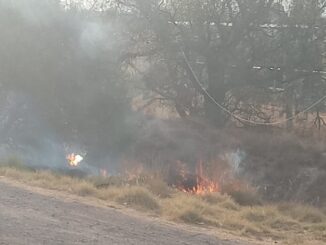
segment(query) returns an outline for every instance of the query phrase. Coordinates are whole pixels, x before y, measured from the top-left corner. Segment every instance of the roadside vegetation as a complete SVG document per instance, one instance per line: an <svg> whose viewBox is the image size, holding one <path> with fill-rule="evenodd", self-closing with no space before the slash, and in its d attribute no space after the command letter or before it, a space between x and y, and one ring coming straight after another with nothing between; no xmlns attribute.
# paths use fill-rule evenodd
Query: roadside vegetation
<svg viewBox="0 0 326 245"><path fill-rule="evenodd" d="M78 169L63 171L32 169L13 159L0 165L0 176L30 185L109 202L173 221L218 229L237 235L292 244L326 244L326 194L326 27L326 0L218 0L214 1L200 0L136 0L12 1L0 0L0 31L2 35L1 61L0 142L2 157L17 155L25 162L35 162L41 167L55 166L66 153L87 154L85 160L92 169L107 171L110 162L128 170L140 167L161 173L157 176L137 176L132 179L125 176L93 177L77 176ZM183 192L172 188L184 174L193 176L192 180L221 180L221 193L198 195ZM240 190L225 191L229 179L239 181ZM251 192L243 188L242 179L256 190ZM316 206L310 206L292 202L294 200Z"/></svg>
<svg viewBox="0 0 326 245"><path fill-rule="evenodd" d="M326 211L315 207L292 203L265 203L257 202L257 197L251 196L254 200L248 205L248 200L242 203L238 193L236 199L229 195L216 194L194 195L186 193L170 188L161 179L145 179L136 182L128 180L118 176L104 177L78 178L50 171L41 171L26 167L15 161L10 161L0 166L0 176L15 180L28 185L54 190L61 191L79 196L96 198L105 201L132 208L142 212L161 217L172 221L201 226L215 227L223 231L234 234L266 241L267 240L280 241L287 244L321 244L326 242ZM244 192L241 196L249 197Z"/></svg>

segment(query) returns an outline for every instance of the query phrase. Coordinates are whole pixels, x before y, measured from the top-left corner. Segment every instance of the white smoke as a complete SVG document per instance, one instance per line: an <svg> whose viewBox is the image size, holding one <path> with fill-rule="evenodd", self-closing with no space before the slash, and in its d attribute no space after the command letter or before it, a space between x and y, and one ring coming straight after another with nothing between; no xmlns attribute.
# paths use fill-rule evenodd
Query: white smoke
<svg viewBox="0 0 326 245"><path fill-rule="evenodd" d="M242 174L241 173L243 169L242 163L246 156L246 153L243 151L239 149L238 148L235 152L231 152L227 153L224 154L224 158L229 164L232 168L234 172L234 173L238 174Z"/></svg>
<svg viewBox="0 0 326 245"><path fill-rule="evenodd" d="M109 37L109 33L112 33L113 30L111 29L109 25L105 25L101 23L93 21L91 22L87 22L82 25L82 28L80 36L80 46L82 49L89 57L94 58L102 51L104 50L108 50L113 43L112 42Z"/></svg>
<svg viewBox="0 0 326 245"><path fill-rule="evenodd" d="M58 19L58 12L56 11L59 6L58 1L54 0L44 0L40 1L36 0L0 0L1 6L3 8L7 8L8 10L12 10L17 11L26 22L36 25L40 24L45 25L51 23L53 20Z"/></svg>

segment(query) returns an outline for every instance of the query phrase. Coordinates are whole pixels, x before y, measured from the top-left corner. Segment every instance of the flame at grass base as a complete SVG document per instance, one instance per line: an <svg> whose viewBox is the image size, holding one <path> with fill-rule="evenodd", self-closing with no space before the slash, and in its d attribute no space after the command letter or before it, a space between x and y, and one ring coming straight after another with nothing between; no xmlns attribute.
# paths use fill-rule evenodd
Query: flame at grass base
<svg viewBox="0 0 326 245"><path fill-rule="evenodd" d="M84 159L82 156L77 154L77 155L74 153L70 153L72 154L68 154L66 158L68 161L69 165L73 167L77 167Z"/></svg>
<svg viewBox="0 0 326 245"><path fill-rule="evenodd" d="M203 195L211 193L216 193L220 191L219 186L218 184L211 181L205 180L197 180L197 185L195 186L191 189L182 189L181 187L181 191L188 193L200 195Z"/></svg>
<svg viewBox="0 0 326 245"><path fill-rule="evenodd" d="M203 169L203 162L199 161L196 168L196 174L194 175L189 175L186 170L181 168L180 171L180 176L182 176L183 180L175 187L181 191L187 193L195 194L200 195L204 195L209 193L213 193L220 192L220 188L218 182L210 180L207 176L205 176Z"/></svg>

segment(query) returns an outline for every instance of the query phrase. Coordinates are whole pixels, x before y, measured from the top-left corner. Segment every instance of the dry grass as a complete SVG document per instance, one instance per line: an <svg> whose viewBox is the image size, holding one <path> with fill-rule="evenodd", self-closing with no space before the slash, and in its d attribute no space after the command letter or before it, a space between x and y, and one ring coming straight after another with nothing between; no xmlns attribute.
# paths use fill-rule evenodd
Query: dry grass
<svg viewBox="0 0 326 245"><path fill-rule="evenodd" d="M168 199L163 200L162 203L163 211L162 209L163 214L173 220L178 221L183 221L189 223L207 223L209 222L206 216L210 213L215 213L210 209L210 205L200 199L200 197L192 196L183 193L179 193Z"/></svg>
<svg viewBox="0 0 326 245"><path fill-rule="evenodd" d="M124 189L123 189L116 199L117 202L118 200L118 203L134 207L134 208L143 210L148 211L155 211L160 209L160 206L158 202L148 190L142 187L132 187Z"/></svg>
<svg viewBox="0 0 326 245"><path fill-rule="evenodd" d="M325 213L318 209L312 207L289 203L271 205L247 206L240 206L230 195L215 194L211 194L200 196L196 196L172 190L162 181L158 179L146 181L140 185L132 185L120 177L82 179L66 176L47 171L39 171L23 168L16 164L13 167L8 165L0 167L0 174L27 184L44 188L62 191L82 196L91 196L106 201L114 202L143 211L158 214L165 218L178 222L183 222L198 225L204 225L216 227L238 235L253 237L261 239L277 239L290 244L295 240L303 241L314 240L321 242L326 242L326 217Z"/></svg>
<svg viewBox="0 0 326 245"><path fill-rule="evenodd" d="M291 203L284 203L278 205L278 209L280 213L284 215L292 218L303 223L312 223L312 224L325 222L326 220L325 221L326 216L325 215L322 211L312 207Z"/></svg>
<svg viewBox="0 0 326 245"><path fill-rule="evenodd" d="M128 182L126 182L119 176L113 176L105 177L99 176L96 176L88 178L88 181L92 183L99 189L106 189L104 188L115 186L115 187L119 186L123 186Z"/></svg>
<svg viewBox="0 0 326 245"><path fill-rule="evenodd" d="M170 198L173 193L173 192L163 180L159 178L152 178L148 180L145 186L155 195L160 198Z"/></svg>
<svg viewBox="0 0 326 245"><path fill-rule="evenodd" d="M259 196L254 192L252 191L230 191L232 192L228 192L228 193L232 198L235 202L242 206L254 206L261 205L262 203Z"/></svg>

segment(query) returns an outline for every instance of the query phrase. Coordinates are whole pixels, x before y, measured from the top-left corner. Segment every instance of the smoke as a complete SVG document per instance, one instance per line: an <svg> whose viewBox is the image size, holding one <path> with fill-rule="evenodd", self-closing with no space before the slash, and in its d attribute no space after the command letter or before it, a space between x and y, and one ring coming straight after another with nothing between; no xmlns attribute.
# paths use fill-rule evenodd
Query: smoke
<svg viewBox="0 0 326 245"><path fill-rule="evenodd" d="M4 159L16 156L24 162L30 165L36 165L46 167L62 167L64 164L64 153L63 149L58 142L53 131L44 125L38 114L34 111L32 102L26 95L20 94L10 91L3 93L2 97L0 113L0 133L1 137L0 144L0 158Z"/></svg>
<svg viewBox="0 0 326 245"><path fill-rule="evenodd" d="M93 172L91 165L96 166L113 164L120 153L127 147L132 128L128 123L127 117L130 113L126 89L117 62L122 42L118 41L119 29L104 16L98 13L87 14L82 11L64 10L59 1L52 1L24 0L16 1L0 0L0 31L2 35L2 44L0 48L0 66L2 97L0 104L0 158L4 159L11 156L17 157L27 164L55 168L61 168L67 166L65 156L70 151L78 153L87 153L81 167Z"/></svg>
<svg viewBox="0 0 326 245"><path fill-rule="evenodd" d="M8 10L15 12L22 17L25 22L34 25L48 25L52 22L59 19L60 15L58 11L59 6L58 1L52 0L45 0L41 1L35 0L1 0L0 3L2 8Z"/></svg>
<svg viewBox="0 0 326 245"><path fill-rule="evenodd" d="M225 153L223 158L228 162L232 169L235 174L241 175L244 170L245 166L243 166L243 160L244 160L246 156L246 152L243 151L239 149L236 150L236 151Z"/></svg>
<svg viewBox="0 0 326 245"><path fill-rule="evenodd" d="M83 24L80 36L80 46L86 54L90 57L94 59L101 53L99 52L107 51L113 48L114 42L114 31L112 27L108 24L92 21L90 21Z"/></svg>

